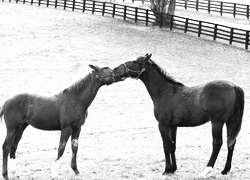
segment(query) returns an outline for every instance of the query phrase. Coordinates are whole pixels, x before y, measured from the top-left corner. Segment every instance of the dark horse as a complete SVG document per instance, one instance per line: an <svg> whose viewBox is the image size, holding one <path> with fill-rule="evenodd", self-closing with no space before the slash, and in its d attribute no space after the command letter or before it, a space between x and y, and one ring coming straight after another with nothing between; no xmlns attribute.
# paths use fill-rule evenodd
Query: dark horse
<svg viewBox="0 0 250 180"><path fill-rule="evenodd" d="M122 80L127 77L138 78L144 83L153 101L154 107L154 113L155 117L159 123L159 129L162 137L166 163L165 170L163 174L172 173L177 170L175 153L176 147L176 139L177 127L188 127L199 126L211 120L212 127L213 147L212 154L206 168L202 174L202 177L211 176L214 165L222 145L222 129L224 124L226 124L227 130L227 138L228 152L226 164L222 174L226 174L230 171L232 158L237 136L241 128L244 105L244 93L242 89L233 83L225 81L214 81L193 87L188 87L179 82L176 81L171 77L151 59L151 55L146 54L144 57L140 57L133 61L129 61L116 67L113 71L115 75L115 80L118 81Z"/></svg>
<svg viewBox="0 0 250 180"><path fill-rule="evenodd" d="M105 84L108 85L114 82L114 77L113 72L109 67L101 68L91 65L89 66L94 70L85 77L60 93L51 97L44 97L36 95L24 94L19 94L7 100L4 104L2 108L0 108L0 117L4 116L5 122L7 129L7 135L3 147L3 166L2 173L5 180L8 180L8 174L7 165L9 152L11 159L15 159L16 150L19 142L25 129L29 125L42 130L61 130L61 134L57 158L52 167L52 178L56 178L58 175L58 161L64 152L66 144L71 135L72 158L71 163L71 167L76 174L80 174L77 168L76 158L78 149L78 140L82 125L83 125L87 116L87 110L95 97L100 87Z"/></svg>

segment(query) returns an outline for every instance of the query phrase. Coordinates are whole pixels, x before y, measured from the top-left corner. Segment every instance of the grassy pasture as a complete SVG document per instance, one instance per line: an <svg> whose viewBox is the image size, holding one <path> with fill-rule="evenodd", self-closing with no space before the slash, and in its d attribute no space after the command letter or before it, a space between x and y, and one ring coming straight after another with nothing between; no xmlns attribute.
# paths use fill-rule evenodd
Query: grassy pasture
<svg viewBox="0 0 250 180"><path fill-rule="evenodd" d="M249 108L250 100L250 53L246 50L192 36L153 27L148 27L111 18L88 14L12 3L1 2L0 20L1 24L0 33L0 102L2 103L9 97L17 93L26 92L44 95L53 95L74 83L91 71L87 64L113 67L147 53L153 53L152 58L177 80L188 86L193 86L213 80L220 79L228 80L237 84L245 90L245 110L242 129L237 142L233 160L231 173L225 177L219 174L224 167L227 150L224 142L216 163L214 170L215 176L209 179L250 179L250 148L249 143L250 135L249 124L250 112ZM93 179L97 180L115 179L144 180L181 179L197 179L206 165L211 153L212 144L211 135L211 127L209 123L195 128L179 128L177 138L177 160L178 170L174 175L166 176L160 176L164 168L164 156L160 134L158 130L157 122L154 117L152 102L143 84L138 80L127 79L126 81L102 87L89 109L89 116L82 130L79 142L78 165L81 175L76 177L70 167L71 150L69 144L60 162L60 179ZM20 142L17 154L17 165L22 179L50 179L50 168L57 155L57 149L59 142L60 132L47 132L28 127ZM3 122L0 126L0 139L3 144L6 133L5 126ZM226 143L226 134L224 130L224 141Z"/></svg>

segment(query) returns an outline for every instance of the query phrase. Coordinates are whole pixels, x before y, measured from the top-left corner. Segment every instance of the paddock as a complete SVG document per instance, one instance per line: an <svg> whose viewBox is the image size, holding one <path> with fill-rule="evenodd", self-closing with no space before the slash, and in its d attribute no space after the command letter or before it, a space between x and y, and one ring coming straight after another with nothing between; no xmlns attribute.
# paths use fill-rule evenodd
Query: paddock
<svg viewBox="0 0 250 180"><path fill-rule="evenodd" d="M74 12L50 8L11 3L1 2L0 20L1 24L0 33L0 85L0 101L1 105L9 97L22 92L26 92L44 95L53 95L64 89L83 77L91 71L88 64L113 67L147 53L152 53L152 59L159 64L172 76L178 81L188 86L192 86L218 79L231 81L243 88L245 92L245 109L242 127L236 143L231 172L224 177L220 173L225 163L227 150L226 143L226 132L223 133L224 142L214 169L214 175L211 179L250 179L250 148L249 143L250 135L249 124L250 112L249 108L250 100L250 69L250 56L249 51L228 45L156 27L146 26L108 17L104 17L87 13ZM80 135L78 157L78 168L81 174L76 177L70 167L71 151L69 143L61 160L59 173L60 179L118 179L122 180L155 179L197 179L205 167L210 156L212 146L211 129L210 123L193 128L177 128L177 148L176 153L178 169L175 174L166 177L161 175L164 168L164 154L157 122L154 117L152 101L141 81L128 79L123 82L101 87L89 110L88 117ZM56 159L59 142L60 132L43 131L28 127L24 134L17 151L17 167L22 179L48 179L51 175L51 163ZM6 133L4 121L0 124L0 139L3 144Z"/></svg>

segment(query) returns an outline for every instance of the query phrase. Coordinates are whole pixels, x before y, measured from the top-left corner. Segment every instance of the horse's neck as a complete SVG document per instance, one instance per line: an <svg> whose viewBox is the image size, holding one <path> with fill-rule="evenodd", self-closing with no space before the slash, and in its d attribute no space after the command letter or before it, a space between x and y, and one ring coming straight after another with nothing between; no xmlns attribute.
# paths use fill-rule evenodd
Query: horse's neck
<svg viewBox="0 0 250 180"><path fill-rule="evenodd" d="M75 97L80 104L87 109L94 99L97 94L97 93L99 89L102 85L103 84L99 81L100 80L93 77L89 77L91 78L87 84L83 87L80 87L83 89L80 89L78 94Z"/></svg>
<svg viewBox="0 0 250 180"><path fill-rule="evenodd" d="M177 85L170 82L166 81L162 75L153 68L151 68L147 71L146 71L144 75L141 79L142 81L145 85L154 103L160 98L162 98L163 94L166 98L168 96L172 96L174 91L178 88Z"/></svg>
<svg viewBox="0 0 250 180"><path fill-rule="evenodd" d="M90 81L90 82L84 91L81 93L80 98L81 103L86 104L84 105L88 107L92 102L96 96L99 89L102 85L99 80L98 80L94 78L92 79L94 80Z"/></svg>

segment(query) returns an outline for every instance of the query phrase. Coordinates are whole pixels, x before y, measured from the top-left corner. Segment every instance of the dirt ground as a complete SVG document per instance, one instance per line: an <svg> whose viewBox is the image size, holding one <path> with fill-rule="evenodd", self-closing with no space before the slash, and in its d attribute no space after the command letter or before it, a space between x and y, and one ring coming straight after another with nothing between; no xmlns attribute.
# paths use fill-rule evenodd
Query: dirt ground
<svg viewBox="0 0 250 180"><path fill-rule="evenodd" d="M91 71L87 64L113 67L147 53L153 53L152 59L162 66L167 72L177 80L188 86L193 86L213 80L223 79L233 82L243 88L245 92L245 110L242 128L237 141L231 171L228 175L223 176L219 173L224 168L227 152L226 143L224 143L214 168L214 176L208 179L250 179L250 147L249 143L250 135L250 112L249 108L250 100L250 52L243 49L192 36L153 27L146 27L142 25L102 16L20 4L1 2L0 15L0 100L1 104L9 97L22 92L26 92L49 96L57 93L82 78ZM126 180L124 179L134 180L197 179L207 163L211 153L212 144L210 123L195 128L179 128L177 138L177 163L178 169L174 175L162 176L164 165L164 156L161 139L157 123L154 117L152 102L142 82L134 79L128 79L123 82L101 87L89 110L89 116L82 130L79 142L78 165L81 175L76 177L70 167L71 150L68 142L66 150L60 162L60 179ZM60 132L43 131L28 127L20 142L17 154L17 166L22 179L29 179L42 180L51 178L51 163L56 159L59 142ZM4 121L0 126L0 142L3 143L6 133ZM224 130L224 142L226 142L226 134Z"/></svg>

